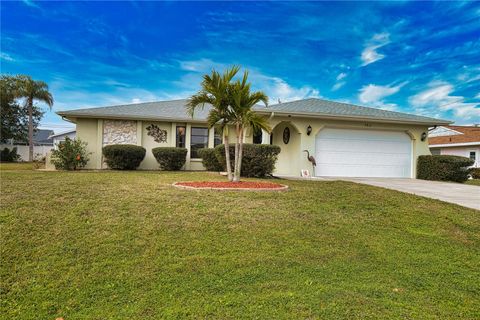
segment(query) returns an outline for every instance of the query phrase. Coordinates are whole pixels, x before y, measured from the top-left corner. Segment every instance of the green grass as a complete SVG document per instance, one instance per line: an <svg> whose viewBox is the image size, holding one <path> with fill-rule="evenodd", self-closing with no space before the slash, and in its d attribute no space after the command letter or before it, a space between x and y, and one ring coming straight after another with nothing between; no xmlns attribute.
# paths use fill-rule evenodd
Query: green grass
<svg viewBox="0 0 480 320"><path fill-rule="evenodd" d="M16 163L0 163L0 171L13 170L27 170L42 169L46 166L42 163L38 162L31 163L33 162L18 162Z"/></svg>
<svg viewBox="0 0 480 320"><path fill-rule="evenodd" d="M473 180L468 180L465 182L466 184L480 186L480 179L471 179Z"/></svg>
<svg viewBox="0 0 480 320"><path fill-rule="evenodd" d="M218 175L202 173L126 172L49 172L9 170L2 164L1 189L1 261L0 316L6 319L154 319L210 318L215 319L368 319L474 319L480 317L480 212L459 206L370 186L338 181L280 181L292 187L289 192L227 192L178 190L170 186L173 181L222 180Z"/></svg>
<svg viewBox="0 0 480 320"><path fill-rule="evenodd" d="M29 162L20 162L16 163L0 163L0 169L1 171L10 170L33 170L33 163Z"/></svg>

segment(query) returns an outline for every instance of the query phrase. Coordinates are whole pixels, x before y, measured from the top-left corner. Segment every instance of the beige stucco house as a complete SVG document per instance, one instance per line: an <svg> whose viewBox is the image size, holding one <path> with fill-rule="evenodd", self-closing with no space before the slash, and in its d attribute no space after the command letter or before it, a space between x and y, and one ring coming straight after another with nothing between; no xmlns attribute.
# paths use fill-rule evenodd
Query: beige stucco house
<svg viewBox="0 0 480 320"><path fill-rule="evenodd" d="M292 176L300 176L301 169L306 169L317 176L386 177L415 177L417 156L430 154L427 137L429 127L437 125L448 125L449 121L420 116L317 99L307 99L263 107L258 105L256 111L268 118L273 129L271 133L263 132L247 132L245 138L247 143L277 144L281 149L275 171L275 175ZM209 108L197 111L193 119L185 113L186 100L175 100L75 110L58 112L63 118L76 124L77 137L87 142L91 156L87 168L94 169L105 168L102 157L102 147L109 144L136 144L147 148L147 154L139 169L157 170L159 167L151 152L151 148L173 146L186 147L188 151L185 170L204 170L203 166L197 154L199 148L207 147L211 148L220 143L222 138L206 126L206 118ZM314 171L303 150L307 150L315 157L317 165ZM161 132L161 138L154 132Z"/></svg>

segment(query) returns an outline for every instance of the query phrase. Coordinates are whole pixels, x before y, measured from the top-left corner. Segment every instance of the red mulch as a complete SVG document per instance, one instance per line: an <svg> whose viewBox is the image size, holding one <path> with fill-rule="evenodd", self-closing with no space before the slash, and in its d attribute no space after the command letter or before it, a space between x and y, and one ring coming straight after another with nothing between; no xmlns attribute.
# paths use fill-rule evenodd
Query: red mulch
<svg viewBox="0 0 480 320"><path fill-rule="evenodd" d="M179 182L175 185L183 186L199 188L239 188L260 189L274 189L283 188L283 185L275 183L265 182L242 181L240 182L218 181L201 181L197 182Z"/></svg>

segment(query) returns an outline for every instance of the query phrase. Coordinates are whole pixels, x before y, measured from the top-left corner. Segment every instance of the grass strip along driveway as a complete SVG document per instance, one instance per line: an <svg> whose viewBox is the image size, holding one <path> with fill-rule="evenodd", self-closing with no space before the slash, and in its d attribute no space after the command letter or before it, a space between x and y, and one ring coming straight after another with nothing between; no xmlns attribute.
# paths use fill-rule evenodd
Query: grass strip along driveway
<svg viewBox="0 0 480 320"><path fill-rule="evenodd" d="M285 319L300 318L363 319L367 318L400 319L471 319L480 318L480 211L380 188L341 181L273 181L289 185L290 190L285 192L190 191L176 189L170 185L175 181L224 180L217 175L206 173L129 172L49 172L10 170L2 165L1 180L1 315L6 319L116 319L205 318L228 319Z"/></svg>

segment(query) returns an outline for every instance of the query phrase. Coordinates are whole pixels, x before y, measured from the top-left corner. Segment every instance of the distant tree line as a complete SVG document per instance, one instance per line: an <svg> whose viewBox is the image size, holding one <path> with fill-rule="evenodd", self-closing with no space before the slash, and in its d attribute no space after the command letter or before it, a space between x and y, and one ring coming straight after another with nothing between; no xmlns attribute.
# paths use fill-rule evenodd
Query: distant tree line
<svg viewBox="0 0 480 320"><path fill-rule="evenodd" d="M16 141L28 142L29 146L29 161L33 161L33 135L43 115L43 111L34 102L38 101L46 103L51 108L53 105L53 98L48 89L46 82L33 80L30 76L22 75L10 76L12 75L1 75L0 79L1 127L0 140L4 142L12 139Z"/></svg>

